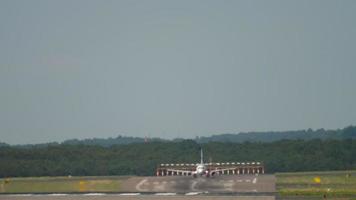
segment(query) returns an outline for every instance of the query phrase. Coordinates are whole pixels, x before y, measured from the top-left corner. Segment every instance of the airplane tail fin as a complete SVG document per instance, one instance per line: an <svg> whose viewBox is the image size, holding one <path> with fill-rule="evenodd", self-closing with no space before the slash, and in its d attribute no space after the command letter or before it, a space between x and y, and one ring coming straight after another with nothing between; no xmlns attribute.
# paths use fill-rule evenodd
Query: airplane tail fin
<svg viewBox="0 0 356 200"><path fill-rule="evenodd" d="M203 151L201 147L201 164L203 164L204 163L203 158Z"/></svg>

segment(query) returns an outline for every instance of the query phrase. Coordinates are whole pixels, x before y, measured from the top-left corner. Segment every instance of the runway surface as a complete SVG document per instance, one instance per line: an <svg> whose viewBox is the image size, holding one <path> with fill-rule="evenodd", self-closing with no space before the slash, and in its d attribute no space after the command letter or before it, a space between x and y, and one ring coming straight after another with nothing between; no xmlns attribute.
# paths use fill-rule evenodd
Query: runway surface
<svg viewBox="0 0 356 200"><path fill-rule="evenodd" d="M275 176L271 175L235 175L233 176L217 176L209 178L198 178L179 176L149 177L132 177L122 182L120 186L120 192L116 193L93 193L71 194L22 194L0 195L0 200L6 199L13 200L18 200L22 199L29 200L45 200L49 199L60 200L82 200L80 199L109 200L115 199L124 200L138 199L147 200L159 200L168 199L172 200L191 199L195 200L206 199L214 199L229 200L233 199L242 200L259 200L265 199L269 200L275 199L274 195L275 191Z"/></svg>
<svg viewBox="0 0 356 200"><path fill-rule="evenodd" d="M188 200L186 199L193 200L206 200L204 199L213 200L273 200L276 198L273 196L194 196L180 195L176 196L172 195L131 195L127 194L127 195L102 194L82 195L77 195L63 194L61 195L34 195L30 196L22 195L0 195L0 200L23 200L21 199L30 200L84 200L88 199L93 200L116 200L114 199L123 200L131 200L135 199L142 200Z"/></svg>
<svg viewBox="0 0 356 200"><path fill-rule="evenodd" d="M121 186L124 191L135 192L173 192L177 193L198 192L221 193L271 193L275 192L275 177L272 175L242 175L238 176L217 176L209 178L196 178L181 176L148 177L133 177L128 180Z"/></svg>

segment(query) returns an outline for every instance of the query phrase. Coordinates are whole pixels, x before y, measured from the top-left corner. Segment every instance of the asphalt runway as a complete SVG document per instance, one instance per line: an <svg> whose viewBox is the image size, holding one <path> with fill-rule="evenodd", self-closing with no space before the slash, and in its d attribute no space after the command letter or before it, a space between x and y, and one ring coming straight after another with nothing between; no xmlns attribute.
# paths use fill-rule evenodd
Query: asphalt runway
<svg viewBox="0 0 356 200"><path fill-rule="evenodd" d="M83 199L104 200L111 200L115 199L124 200L138 199L147 200L164 200L162 199L177 200L189 199L196 200L206 199L237 200L260 200L265 199L270 200L274 200L275 186L276 179L274 175L232 175L230 176L217 176L209 178L197 178L181 176L146 177L132 177L124 181L120 186L122 192L118 193L98 193L76 194L24 194L0 195L0 200L6 199L13 200L18 200L22 199L27 200L79 200Z"/></svg>
<svg viewBox="0 0 356 200"><path fill-rule="evenodd" d="M275 180L276 180L274 175L242 175L236 176L235 174L230 176L216 176L208 178L195 178L188 176L173 176L151 177L133 177L127 180L122 186L122 190L129 192L163 192L186 193L192 192L211 193L271 193L275 192Z"/></svg>
<svg viewBox="0 0 356 200"><path fill-rule="evenodd" d="M204 199L213 200L275 200L275 196L198 196L176 195L178 196L170 195L119 195L109 194L79 195L64 194L62 195L34 195L30 196L20 195L0 195L0 200L29 200L88 200L86 199L95 200L132 200L136 199L141 200L206 200Z"/></svg>

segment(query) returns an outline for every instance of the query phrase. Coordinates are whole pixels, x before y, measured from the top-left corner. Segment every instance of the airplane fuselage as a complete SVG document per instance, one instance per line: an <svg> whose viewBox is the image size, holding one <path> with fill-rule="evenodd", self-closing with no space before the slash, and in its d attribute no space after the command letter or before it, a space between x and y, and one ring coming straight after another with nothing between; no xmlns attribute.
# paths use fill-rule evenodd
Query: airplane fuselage
<svg viewBox="0 0 356 200"><path fill-rule="evenodd" d="M207 173L206 168L207 167L203 164L199 164L198 166L197 164L196 170L196 174L199 175L203 175Z"/></svg>

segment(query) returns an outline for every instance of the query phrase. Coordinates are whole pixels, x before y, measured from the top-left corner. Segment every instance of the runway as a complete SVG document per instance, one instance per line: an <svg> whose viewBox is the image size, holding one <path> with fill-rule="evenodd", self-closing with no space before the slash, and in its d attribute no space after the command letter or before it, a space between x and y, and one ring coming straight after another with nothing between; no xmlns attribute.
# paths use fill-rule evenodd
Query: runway
<svg viewBox="0 0 356 200"><path fill-rule="evenodd" d="M25 199L26 200L50 200L48 199L69 200L93 199L96 200L110 200L114 199L125 200L137 199L148 200L161 200L165 199L176 200L191 199L195 200L206 199L213 199L230 200L234 199L241 200L259 200L265 199L270 200L275 199L274 195L275 191L275 176L271 175L234 175L232 176L219 176L208 178L198 178L179 176L149 177L131 177L121 183L119 192L109 193L76 193L68 194L64 193L50 194L18 194L0 195L0 200L4 199L15 200Z"/></svg>
<svg viewBox="0 0 356 200"><path fill-rule="evenodd" d="M197 196L175 195L135 195L137 194L132 195L126 194L128 195L110 194L102 194L86 195L61 194L57 195L33 195L29 196L23 195L0 195L0 200L23 200L21 199L30 200L88 200L86 199L94 200L131 200L135 199L142 200L187 200L187 199L192 200L206 200L204 199L213 200L273 200L276 198L273 196Z"/></svg>
<svg viewBox="0 0 356 200"><path fill-rule="evenodd" d="M238 176L232 175L234 176L217 176L209 178L196 178L181 176L148 177L133 177L126 181L122 186L124 191L133 192L163 192L186 193L192 192L211 193L271 193L275 192L275 177L272 175L242 175Z"/></svg>

